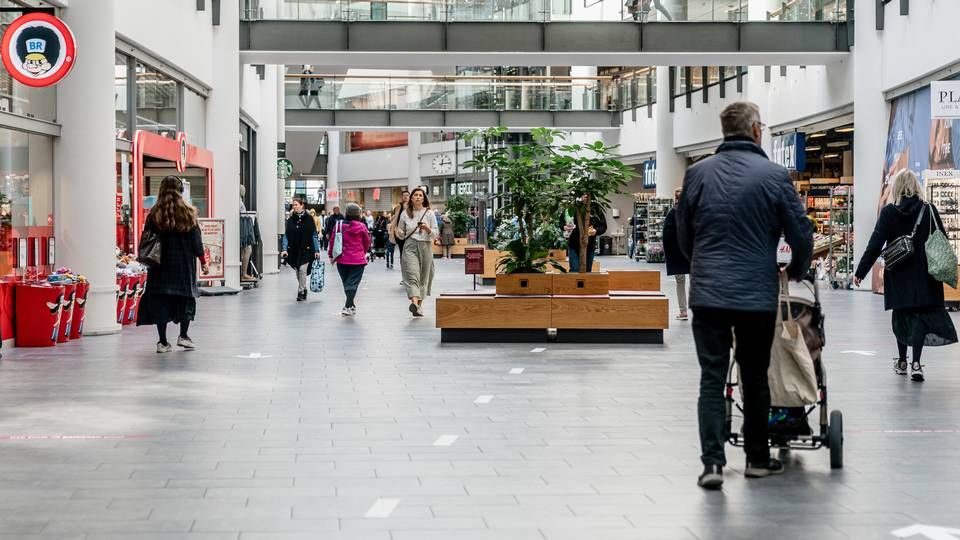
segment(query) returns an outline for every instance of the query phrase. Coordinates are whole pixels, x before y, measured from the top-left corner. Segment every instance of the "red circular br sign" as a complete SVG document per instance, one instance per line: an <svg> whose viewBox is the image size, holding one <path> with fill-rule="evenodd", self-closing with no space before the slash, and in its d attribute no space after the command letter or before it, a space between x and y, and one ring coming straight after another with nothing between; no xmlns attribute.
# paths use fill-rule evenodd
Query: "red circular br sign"
<svg viewBox="0 0 960 540"><path fill-rule="evenodd" d="M15 80L32 87L43 87L56 84L66 76L74 66L76 58L76 47L73 34L64 22L55 16L44 13L32 13L17 18L6 29L0 42L0 54L5 68Z"/></svg>

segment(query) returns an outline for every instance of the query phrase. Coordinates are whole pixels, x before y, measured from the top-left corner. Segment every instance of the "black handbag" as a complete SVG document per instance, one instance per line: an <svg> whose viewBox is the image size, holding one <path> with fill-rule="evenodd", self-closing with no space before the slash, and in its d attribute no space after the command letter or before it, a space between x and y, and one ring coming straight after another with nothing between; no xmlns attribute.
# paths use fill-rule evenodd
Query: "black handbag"
<svg viewBox="0 0 960 540"><path fill-rule="evenodd" d="M162 251L160 238L158 234L151 229L145 229L141 237L138 248L138 252L137 261L149 267L159 266L161 263L161 255Z"/></svg>
<svg viewBox="0 0 960 540"><path fill-rule="evenodd" d="M912 232L908 235L904 235L887 244L882 253L885 268L889 270L895 268L905 261L910 259L915 254L914 238L920 223L926 211L927 206L925 203L918 217Z"/></svg>

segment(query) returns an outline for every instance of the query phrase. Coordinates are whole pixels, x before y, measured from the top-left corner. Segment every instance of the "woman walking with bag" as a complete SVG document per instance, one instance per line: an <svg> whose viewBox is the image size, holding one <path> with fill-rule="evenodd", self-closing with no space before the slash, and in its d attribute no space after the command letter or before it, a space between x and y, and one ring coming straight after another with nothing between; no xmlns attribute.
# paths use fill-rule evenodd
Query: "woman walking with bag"
<svg viewBox="0 0 960 540"><path fill-rule="evenodd" d="M912 346L911 379L918 382L924 381L921 357L923 347L947 345L958 342L957 333L950 317L945 309L943 284L929 274L927 255L924 248L933 231L944 229L939 214L934 205L925 202L921 197L921 188L915 173L904 169L894 177L891 196L893 201L882 209L875 228L855 273L854 283L859 286L884 250L884 246L894 251L904 245L904 236L912 239L913 252L897 261L892 251L886 253L886 267L884 273L884 301L886 310L892 310L892 325L898 348L894 369L898 375L907 375L907 349Z"/></svg>
<svg viewBox="0 0 960 540"><path fill-rule="evenodd" d="M157 353L171 352L174 347L167 341L166 328L169 322L179 323L180 327L177 345L188 350L196 347L188 335L189 324L196 316L196 299L199 295L196 262L200 260L202 273L207 274L209 270L206 260L195 208L186 203L182 195L184 187L181 179L174 176L166 176L161 183L157 200L147 217L140 249L142 253L149 238L160 243L160 262L149 266L146 290L139 304L137 326L156 325L158 333Z"/></svg>
<svg viewBox="0 0 960 540"><path fill-rule="evenodd" d="M344 316L352 316L356 314L356 308L354 300L360 284L367 261L366 255L371 245L371 236L361 215L360 207L354 203L349 203L346 208L345 220L337 224L338 230L335 234L340 234L342 238L342 250L338 257L334 258L334 242L331 242L328 252L332 263L336 264L342 281L346 299L344 307L340 314Z"/></svg>
<svg viewBox="0 0 960 540"><path fill-rule="evenodd" d="M312 261L320 258L320 250L318 234L314 220L306 211L304 201L298 197L294 197L292 203L292 211L287 221L283 238L281 256L296 272L298 281L298 289L297 302L306 301L308 290L307 280L311 271Z"/></svg>
<svg viewBox="0 0 960 540"><path fill-rule="evenodd" d="M434 269L432 246L433 242L438 236L436 214L431 210L426 193L422 188L416 188L411 192L409 202L400 214L396 231L398 242L402 239L403 247L401 254L401 268L406 286L408 299L410 300L409 310L414 317L423 317L422 299L430 295Z"/></svg>

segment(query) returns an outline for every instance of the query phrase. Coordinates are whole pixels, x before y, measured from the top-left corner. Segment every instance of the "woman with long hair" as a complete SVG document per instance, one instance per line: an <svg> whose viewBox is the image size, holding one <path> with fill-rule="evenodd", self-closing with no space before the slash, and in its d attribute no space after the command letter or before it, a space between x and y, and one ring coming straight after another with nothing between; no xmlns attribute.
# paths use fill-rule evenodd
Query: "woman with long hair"
<svg viewBox="0 0 960 540"><path fill-rule="evenodd" d="M139 304L137 326L156 325L158 333L157 353L170 352L174 347L167 341L166 330L168 322L178 323L180 327L177 345L185 349L194 349L195 345L188 335L189 323L194 320L199 292L196 263L200 260L202 273L207 274L209 270L206 259L195 208L189 205L182 196L184 185L180 178L168 175L161 182L156 202L147 217L144 232L151 231L159 236L161 248L161 263L149 267L146 290Z"/></svg>
<svg viewBox="0 0 960 540"><path fill-rule="evenodd" d="M314 219L307 213L304 201L299 197L294 197L291 206L291 213L286 223L285 232L282 241L281 257L295 270L298 281L298 289L297 302L306 301L308 291L307 284L307 279L312 267L312 260L320 258L320 249L318 233ZM334 240L331 236L331 245Z"/></svg>
<svg viewBox="0 0 960 540"><path fill-rule="evenodd" d="M361 212L360 206L352 202L346 205L345 220L338 224L342 238L342 252L335 260L333 256L333 246L327 249L331 262L335 264L342 281L346 300L340 315L348 317L356 314L355 298L360 284L367 261L366 255L371 245L371 236Z"/></svg>
<svg viewBox="0 0 960 540"><path fill-rule="evenodd" d="M401 267L409 301L409 310L414 317L423 317L422 299L430 295L434 270L434 265L432 249L433 242L438 236L437 220L434 211L430 209L430 204L424 189L419 187L412 191L406 209L400 214L396 231L398 243L402 237Z"/></svg>
<svg viewBox="0 0 960 540"><path fill-rule="evenodd" d="M914 254L883 273L885 310L892 310L892 325L898 348L898 356L895 360L894 370L897 375L906 375L908 367L907 356L908 347L912 348L911 379L920 382L924 380L921 358L923 347L948 345L958 341L956 330L945 308L943 284L930 276L924 246L933 227L931 220L943 231L943 225L936 207L922 199L922 191L916 174L909 170L902 170L895 175L892 183L891 202L883 208L868 244L855 272L854 283L859 286L881 254L884 246L902 236L913 234Z"/></svg>

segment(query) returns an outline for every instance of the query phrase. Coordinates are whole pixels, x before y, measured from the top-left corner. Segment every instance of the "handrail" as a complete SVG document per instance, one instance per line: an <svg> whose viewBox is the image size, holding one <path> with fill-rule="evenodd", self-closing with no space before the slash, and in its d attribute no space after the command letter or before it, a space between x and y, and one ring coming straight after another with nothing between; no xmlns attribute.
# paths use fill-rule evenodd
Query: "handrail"
<svg viewBox="0 0 960 540"><path fill-rule="evenodd" d="M453 75L449 76L435 75L365 75L343 74L286 74L284 78L291 79L360 79L383 80L439 80L443 81L458 80L505 81L607 81L623 80L623 77L605 76L495 76L473 75Z"/></svg>

